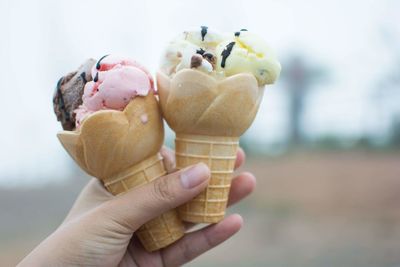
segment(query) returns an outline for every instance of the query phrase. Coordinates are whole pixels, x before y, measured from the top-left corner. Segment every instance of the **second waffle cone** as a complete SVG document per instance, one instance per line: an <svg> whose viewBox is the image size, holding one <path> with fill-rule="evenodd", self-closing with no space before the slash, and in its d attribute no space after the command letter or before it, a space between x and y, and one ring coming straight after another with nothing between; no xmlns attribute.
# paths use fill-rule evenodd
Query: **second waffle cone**
<svg viewBox="0 0 400 267"><path fill-rule="evenodd" d="M181 169L194 164L201 162L205 163L209 167L211 172L211 176L209 184L207 188L192 200L178 208L180 218L185 221L197 223L215 223L221 221L224 217L230 189L232 175L234 167L238 145L239 137L228 137L192 135L177 134L175 141L176 159L177 168Z"/></svg>
<svg viewBox="0 0 400 267"><path fill-rule="evenodd" d="M242 73L225 78L219 79L193 69L179 70L172 78L160 71L157 75L157 81L160 104L164 117L170 127L176 133L176 152L177 168L183 168L191 164L202 162L208 165L211 171L210 183L207 189L187 204L179 207L179 216L185 221L205 223L214 223L222 220L225 213L238 145L238 139L248 128L254 119L263 95L263 88L258 86L256 78L248 73Z"/></svg>

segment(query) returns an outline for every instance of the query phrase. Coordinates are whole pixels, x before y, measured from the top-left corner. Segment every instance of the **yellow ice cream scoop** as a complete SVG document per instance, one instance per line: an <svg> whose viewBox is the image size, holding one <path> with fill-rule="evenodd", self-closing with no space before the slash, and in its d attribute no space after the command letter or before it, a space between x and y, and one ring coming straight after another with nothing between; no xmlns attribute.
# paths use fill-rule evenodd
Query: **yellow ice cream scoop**
<svg viewBox="0 0 400 267"><path fill-rule="evenodd" d="M256 35L251 33L246 30L242 30L235 33L234 37L220 43L216 48L217 60L216 68L217 72L223 73L227 76L231 76L240 73L250 73L255 76L260 86L267 84L271 84L275 82L279 76L281 70L281 66L272 50L268 47L264 41Z"/></svg>
<svg viewBox="0 0 400 267"><path fill-rule="evenodd" d="M214 50L217 45L227 38L227 35L221 33L212 29L210 29L206 26L201 26L199 30L190 30L183 32L182 38L187 41L200 47L206 49Z"/></svg>

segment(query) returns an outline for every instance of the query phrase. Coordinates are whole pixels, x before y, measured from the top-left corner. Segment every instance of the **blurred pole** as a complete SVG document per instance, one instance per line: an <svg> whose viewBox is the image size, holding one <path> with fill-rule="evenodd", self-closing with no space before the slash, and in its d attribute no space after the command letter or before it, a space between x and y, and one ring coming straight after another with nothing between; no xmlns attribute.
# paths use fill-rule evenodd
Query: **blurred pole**
<svg viewBox="0 0 400 267"><path fill-rule="evenodd" d="M289 100L289 139L288 141L289 145L297 145L302 144L304 140L302 132L302 124L304 109L304 102L307 95L310 90L321 78L325 78L326 76L325 72L320 68L314 68L305 62L302 56L294 55L289 60L287 64L283 68L282 78L286 81Z"/></svg>
<svg viewBox="0 0 400 267"><path fill-rule="evenodd" d="M303 104L306 92L308 89L308 85L307 70L305 65L300 57L294 57L291 61L288 66L288 87L287 87L289 94L289 141L291 145L295 145L300 144L302 140L301 125L302 116L303 110Z"/></svg>
<svg viewBox="0 0 400 267"><path fill-rule="evenodd" d="M395 27L391 28L386 27L381 27L380 32L382 41L386 48L386 51L390 53L393 62L387 72L383 74L377 82L376 81L374 98L376 107L382 116L377 119L382 120L390 120L390 131L389 144L396 146L400 146L400 105L398 104L400 100L400 39L396 33Z"/></svg>

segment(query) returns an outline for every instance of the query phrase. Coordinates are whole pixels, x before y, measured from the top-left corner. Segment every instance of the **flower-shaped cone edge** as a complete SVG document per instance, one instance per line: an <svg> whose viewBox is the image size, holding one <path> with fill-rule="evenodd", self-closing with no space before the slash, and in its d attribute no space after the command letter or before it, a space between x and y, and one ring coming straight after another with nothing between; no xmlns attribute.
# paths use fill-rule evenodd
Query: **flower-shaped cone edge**
<svg viewBox="0 0 400 267"><path fill-rule="evenodd" d="M164 116L170 127L177 133L219 136L241 136L253 122L263 95L263 87L259 87L257 81L253 75L245 73L239 74L220 80L214 78L199 71L189 69L180 71L171 79L162 72L157 73L157 81L160 98L160 102Z"/></svg>
<svg viewBox="0 0 400 267"><path fill-rule="evenodd" d="M107 110L96 112L84 120L80 128L76 131L61 131L57 136L64 147L81 168L91 175L103 180L124 170L157 153L162 146L164 135L162 120L156 98L151 92L150 94L144 97L135 97L127 106L123 111Z"/></svg>

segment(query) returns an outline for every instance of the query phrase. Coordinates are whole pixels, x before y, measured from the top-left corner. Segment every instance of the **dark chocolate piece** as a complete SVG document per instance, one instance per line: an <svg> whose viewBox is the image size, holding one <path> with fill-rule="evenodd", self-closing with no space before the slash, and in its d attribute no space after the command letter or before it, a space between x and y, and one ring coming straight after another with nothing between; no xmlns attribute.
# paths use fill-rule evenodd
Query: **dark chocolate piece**
<svg viewBox="0 0 400 267"><path fill-rule="evenodd" d="M65 121L69 121L70 119L70 115L65 109L65 104L62 92L61 91L61 85L63 81L64 77L62 77L58 80L56 88L56 94L54 100L55 101L59 100L58 101L58 104L60 109L61 115L64 117Z"/></svg>
<svg viewBox="0 0 400 267"><path fill-rule="evenodd" d="M241 32L243 31L247 31L247 29L241 29L241 30L234 33L235 36L238 37L239 37Z"/></svg>
<svg viewBox="0 0 400 267"><path fill-rule="evenodd" d="M198 49L200 50L196 50L196 53L202 55L206 52L203 48Z"/></svg>
<svg viewBox="0 0 400 267"><path fill-rule="evenodd" d="M201 31L202 41L204 41L204 39L207 33L208 29L208 27L206 26L201 26Z"/></svg>
<svg viewBox="0 0 400 267"><path fill-rule="evenodd" d="M99 59L96 65L96 69L99 70L101 67L101 62L104 58L108 56L108 55L109 54L105 55Z"/></svg>
<svg viewBox="0 0 400 267"><path fill-rule="evenodd" d="M228 44L222 52L221 54L222 58L221 65L222 68L225 68L226 59L228 58L231 53L232 50L235 44L235 42L232 42Z"/></svg>
<svg viewBox="0 0 400 267"><path fill-rule="evenodd" d="M210 52L206 52L203 54L203 58L209 62L213 67L214 68L216 61L216 57Z"/></svg>
<svg viewBox="0 0 400 267"><path fill-rule="evenodd" d="M87 82L86 77L86 73L84 72L82 72L80 76L81 77L83 82L86 83Z"/></svg>
<svg viewBox="0 0 400 267"><path fill-rule="evenodd" d="M212 53L208 52L207 52L203 54L203 57L211 60L214 56Z"/></svg>

